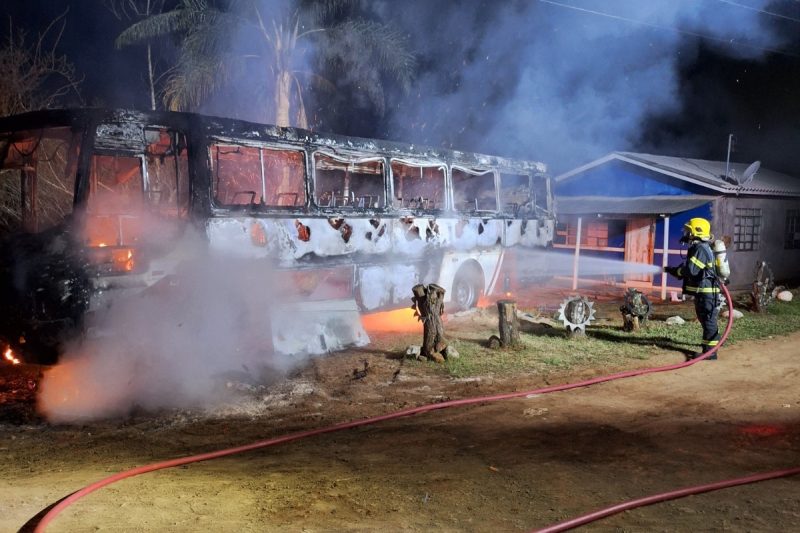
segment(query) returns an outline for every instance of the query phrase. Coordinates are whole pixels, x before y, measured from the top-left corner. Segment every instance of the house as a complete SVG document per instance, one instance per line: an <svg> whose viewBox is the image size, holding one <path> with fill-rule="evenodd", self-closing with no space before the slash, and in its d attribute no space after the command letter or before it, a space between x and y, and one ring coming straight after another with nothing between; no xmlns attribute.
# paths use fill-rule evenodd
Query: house
<svg viewBox="0 0 800 533"><path fill-rule="evenodd" d="M627 152L615 152L558 176L554 179L556 206L559 222L554 246L574 251L576 258L586 254L659 266L679 264L687 248L679 243L684 224L692 217L702 217L711 220L713 235L726 243L732 273L730 287L743 288L752 285L757 262L764 260L769 263L777 280L800 278L800 179L763 168L757 163L751 165ZM659 273L629 273L614 279L624 285L659 289L663 299L681 283L673 278Z"/></svg>

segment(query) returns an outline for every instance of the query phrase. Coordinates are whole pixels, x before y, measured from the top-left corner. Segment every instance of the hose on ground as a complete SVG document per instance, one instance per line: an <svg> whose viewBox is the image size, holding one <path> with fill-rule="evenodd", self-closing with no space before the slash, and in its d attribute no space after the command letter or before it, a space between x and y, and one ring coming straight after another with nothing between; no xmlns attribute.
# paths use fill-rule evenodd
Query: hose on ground
<svg viewBox="0 0 800 533"><path fill-rule="evenodd" d="M624 511L653 504L726 488L800 474L800 467L787 469L751 475L743 477L696 486L693 486L649 496L621 503L539 529L532 533L555 533L569 530Z"/></svg>
<svg viewBox="0 0 800 533"><path fill-rule="evenodd" d="M701 356L682 363L621 372L572 383L550 386L532 390L447 401L410 408L385 414L295 433L259 441L250 444L174 459L141 466L106 477L72 493L56 503L35 524L35 533L41 533L64 510L82 498L104 487L121 480L154 471L210 460L299 440L310 437L378 423L385 421L448 408L493 402L574 389L592 385L646 374L670 371L690 366L713 355L723 344L729 335L733 322L733 309L731 296L726 287L721 286L728 303L729 315L727 324L718 344Z"/></svg>

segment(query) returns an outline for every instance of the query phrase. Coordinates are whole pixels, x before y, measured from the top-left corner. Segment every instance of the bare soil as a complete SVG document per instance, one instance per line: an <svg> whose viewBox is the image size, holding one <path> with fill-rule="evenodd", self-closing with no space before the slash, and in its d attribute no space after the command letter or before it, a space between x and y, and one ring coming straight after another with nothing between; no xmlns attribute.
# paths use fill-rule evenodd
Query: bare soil
<svg viewBox="0 0 800 533"><path fill-rule="evenodd" d="M719 361L700 363L679 371L649 375L566 392L433 412L128 479L88 496L54 520L50 531L526 531L615 503L667 490L800 465L800 334L726 347ZM289 379L268 387L242 386L238 400L211 413L190 412L134 413L129 418L81 425L49 425L33 410L39 367L0 365L0 531L17 531L44 508L77 489L116 472L157 461L250 443L262 439L443 400L523 390L605 374L620 368L595 368L559 374L453 379L434 365L400 359L396 349L369 348L318 358ZM584 528L599 531L800 531L800 475L686 498L617 515ZM654 366L682 361L682 353L631 361L629 365ZM448 323L449 332L458 331L458 320ZM391 346L391 335L376 345Z"/></svg>

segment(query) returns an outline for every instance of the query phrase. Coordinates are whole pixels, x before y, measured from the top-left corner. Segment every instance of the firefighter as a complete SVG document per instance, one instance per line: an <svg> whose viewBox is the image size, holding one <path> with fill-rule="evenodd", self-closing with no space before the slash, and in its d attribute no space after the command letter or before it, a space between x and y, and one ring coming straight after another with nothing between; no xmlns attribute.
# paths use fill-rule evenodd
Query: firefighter
<svg viewBox="0 0 800 533"><path fill-rule="evenodd" d="M718 321L720 290L719 280L715 266L715 255L710 244L712 239L710 221L700 217L691 219L684 225L681 243L689 245L685 261L679 266L667 266L664 271L683 281L683 293L694 297L696 315L703 328L702 349L700 353L689 356L689 360L698 357L718 344L719 338ZM706 359L718 359L716 352Z"/></svg>

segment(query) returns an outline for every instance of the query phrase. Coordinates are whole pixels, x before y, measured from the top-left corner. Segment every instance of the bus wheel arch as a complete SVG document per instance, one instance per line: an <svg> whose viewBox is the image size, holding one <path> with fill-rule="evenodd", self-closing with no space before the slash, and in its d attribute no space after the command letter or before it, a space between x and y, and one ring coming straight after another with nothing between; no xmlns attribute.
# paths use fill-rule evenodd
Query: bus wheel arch
<svg viewBox="0 0 800 533"><path fill-rule="evenodd" d="M452 290L450 301L451 307L456 311L464 311L476 307L481 296L484 292L484 274L481 266L476 260L468 260L460 266L453 279Z"/></svg>

